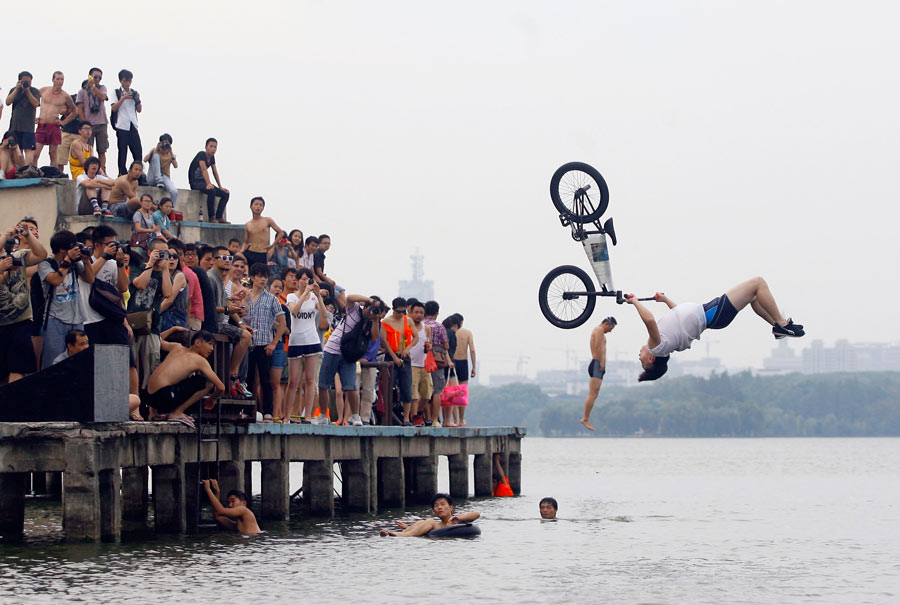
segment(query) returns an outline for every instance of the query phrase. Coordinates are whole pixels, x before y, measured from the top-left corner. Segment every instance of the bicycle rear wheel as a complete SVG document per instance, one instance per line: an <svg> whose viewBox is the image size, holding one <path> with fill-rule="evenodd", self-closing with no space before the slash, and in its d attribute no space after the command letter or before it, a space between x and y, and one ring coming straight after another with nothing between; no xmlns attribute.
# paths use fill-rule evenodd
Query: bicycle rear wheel
<svg viewBox="0 0 900 605"><path fill-rule="evenodd" d="M542 313L548 321L559 328L568 329L576 328L586 322L593 312L595 307L596 301L594 296L584 295L568 298L563 294L573 292L595 292L594 284L586 272L575 266L568 265L555 268L546 275L539 288L539 303Z"/></svg>
<svg viewBox="0 0 900 605"><path fill-rule="evenodd" d="M595 221L606 211L609 201L609 193L607 185L601 174L594 167L582 162L570 162L558 168L551 178L550 188L551 198L559 213L574 222L581 223L587 223Z"/></svg>

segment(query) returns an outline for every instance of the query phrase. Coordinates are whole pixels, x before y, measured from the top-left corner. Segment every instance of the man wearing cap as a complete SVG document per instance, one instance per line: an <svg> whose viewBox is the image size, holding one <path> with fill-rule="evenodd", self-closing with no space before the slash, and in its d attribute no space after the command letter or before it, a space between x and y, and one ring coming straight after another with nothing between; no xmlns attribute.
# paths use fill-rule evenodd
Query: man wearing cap
<svg viewBox="0 0 900 605"><path fill-rule="evenodd" d="M606 334L612 331L617 324L615 317L609 316L602 321L591 333L590 346L592 359L588 367L588 373L590 378L588 395L585 402L584 415L580 422L591 431L595 430L589 421L589 417L600 389L605 372L606 354Z"/></svg>

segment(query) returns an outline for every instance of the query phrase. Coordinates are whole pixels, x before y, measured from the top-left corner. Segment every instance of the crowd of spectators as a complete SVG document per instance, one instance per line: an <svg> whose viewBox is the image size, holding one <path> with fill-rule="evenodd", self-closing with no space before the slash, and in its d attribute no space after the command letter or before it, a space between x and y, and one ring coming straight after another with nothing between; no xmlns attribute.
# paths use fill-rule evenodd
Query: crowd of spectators
<svg viewBox="0 0 900 605"><path fill-rule="evenodd" d="M260 195L249 200L252 218L245 224L243 241L233 238L226 247L183 242L174 235L170 218L179 195L170 170L178 168L170 134L163 134L154 148L144 157L138 127L142 104L129 70L118 72L119 86L111 94L102 83L103 71L92 67L76 95L64 91L64 74L55 71L51 86L34 88L31 74L23 70L5 100L12 107L10 125L0 144L0 178L32 176L47 145L51 169L68 170L77 183L78 213L130 219L131 241L118 241L115 230L103 222L76 234L62 229L49 238L49 252L41 242L37 221L27 217L0 236L0 383L12 381L69 358L94 344L128 344L131 419L172 420L194 425L186 410L197 403L212 407L219 396L254 400L264 422L360 425L374 423L379 361L393 365L393 381L404 425L453 426L464 424L466 399L442 397L445 387L463 385L475 372L474 342L459 313L438 321L439 303L396 297L389 305L379 297L349 293L325 268L330 235L305 236L299 228L288 232L264 214L266 202ZM211 137L189 164L189 187L206 193L209 222L222 222L230 194L221 184L215 158L218 142ZM216 378L209 360L217 336L228 343L226 381ZM117 177L106 175L109 124L117 133ZM138 184L155 185L166 194L158 200L138 193Z"/></svg>

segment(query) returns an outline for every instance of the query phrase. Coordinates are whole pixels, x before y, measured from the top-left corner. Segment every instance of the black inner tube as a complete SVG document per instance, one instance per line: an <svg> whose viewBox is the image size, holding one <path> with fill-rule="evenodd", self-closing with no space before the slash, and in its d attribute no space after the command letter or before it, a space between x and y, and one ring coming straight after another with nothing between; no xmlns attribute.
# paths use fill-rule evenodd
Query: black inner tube
<svg viewBox="0 0 900 605"><path fill-rule="evenodd" d="M455 524L435 529L429 532L428 536L437 538L440 537L446 538L453 537L466 537L477 536L481 534L480 528L472 523L466 523L462 524Z"/></svg>

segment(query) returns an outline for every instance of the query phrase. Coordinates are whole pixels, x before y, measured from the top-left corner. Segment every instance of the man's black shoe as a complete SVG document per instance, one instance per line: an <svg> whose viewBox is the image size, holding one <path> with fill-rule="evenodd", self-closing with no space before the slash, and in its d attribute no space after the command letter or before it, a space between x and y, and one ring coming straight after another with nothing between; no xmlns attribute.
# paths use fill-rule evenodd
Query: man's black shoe
<svg viewBox="0 0 900 605"><path fill-rule="evenodd" d="M781 339L787 337L801 337L805 335L802 325L794 324L790 318L785 326L779 326L777 325L773 326L772 331L775 339Z"/></svg>

